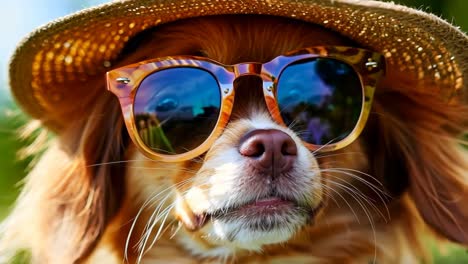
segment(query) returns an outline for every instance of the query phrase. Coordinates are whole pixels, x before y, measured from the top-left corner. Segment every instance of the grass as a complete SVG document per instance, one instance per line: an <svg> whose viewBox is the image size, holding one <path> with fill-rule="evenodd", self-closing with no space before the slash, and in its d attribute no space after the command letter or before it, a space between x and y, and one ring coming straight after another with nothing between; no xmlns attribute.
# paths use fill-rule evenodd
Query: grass
<svg viewBox="0 0 468 264"><path fill-rule="evenodd" d="M448 245L440 250L435 246L434 242L431 242L431 249L434 262L434 263L439 264L459 264L468 263L468 249L459 246L453 245Z"/></svg>
<svg viewBox="0 0 468 264"><path fill-rule="evenodd" d="M25 143L21 143L17 138L17 129L25 122L25 118L19 115L14 117L11 115L17 115L10 110L15 108L12 103L9 102L5 104L0 104L0 175L0 219L4 218L17 196L20 188L19 184L18 184L25 174L25 169L27 165L27 160L20 161L17 156L17 150L23 147Z"/></svg>

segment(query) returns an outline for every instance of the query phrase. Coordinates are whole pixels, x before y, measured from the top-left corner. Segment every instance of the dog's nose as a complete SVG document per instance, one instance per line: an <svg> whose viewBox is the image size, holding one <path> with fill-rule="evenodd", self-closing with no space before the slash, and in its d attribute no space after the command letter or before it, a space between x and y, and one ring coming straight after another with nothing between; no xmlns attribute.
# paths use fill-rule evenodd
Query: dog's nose
<svg viewBox="0 0 468 264"><path fill-rule="evenodd" d="M241 138L239 146L239 153L250 159L251 165L259 169L267 171L273 170L274 174L290 170L297 156L297 147L293 139L287 133L274 129L270 129L266 130L254 130L247 133Z"/></svg>

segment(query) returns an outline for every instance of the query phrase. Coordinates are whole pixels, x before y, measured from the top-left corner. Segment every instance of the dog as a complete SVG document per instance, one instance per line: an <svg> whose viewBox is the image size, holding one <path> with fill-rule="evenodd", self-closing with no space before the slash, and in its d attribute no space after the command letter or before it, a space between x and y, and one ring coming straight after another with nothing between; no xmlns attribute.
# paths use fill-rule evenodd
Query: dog
<svg viewBox="0 0 468 264"><path fill-rule="evenodd" d="M468 122L468 107L456 101L446 103L434 89L416 89L402 76L388 74L378 82L369 119L360 137L342 149L332 152L308 149L293 127L278 124L271 116L263 96L261 83L254 75L236 79L234 105L227 125L208 151L193 159L179 162L165 162L146 158L129 138L118 101L106 88L101 75L88 82L95 90L93 107L63 133L48 143L46 150L27 178L23 192L14 210L4 224L3 240L6 248L30 250L33 263L212 263L417 263L430 260L425 241L428 237L468 244L468 218L468 158L461 135L466 131ZM321 46L344 46L360 48L358 44L337 33L315 25L290 19L266 16L232 15L185 19L146 30L130 40L119 56L117 66L168 56L189 55L207 58L226 65L250 62L267 62L280 55L303 48ZM264 160L257 158L256 152L267 152L269 147L277 154ZM179 140L189 142L193 139L181 134L176 136Z"/></svg>

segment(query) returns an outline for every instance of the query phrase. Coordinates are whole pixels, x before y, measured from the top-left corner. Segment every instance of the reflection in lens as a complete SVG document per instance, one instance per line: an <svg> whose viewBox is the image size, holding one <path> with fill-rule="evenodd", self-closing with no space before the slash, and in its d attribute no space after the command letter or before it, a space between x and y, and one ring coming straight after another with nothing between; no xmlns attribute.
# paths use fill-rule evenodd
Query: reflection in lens
<svg viewBox="0 0 468 264"><path fill-rule="evenodd" d="M180 154L193 149L200 145L206 140L213 130L219 117L221 102L221 96L218 84L214 76L205 70L194 68L184 67L164 69L151 74L142 81L136 93L134 103L135 123L141 140L154 151L161 154Z"/></svg>
<svg viewBox="0 0 468 264"><path fill-rule="evenodd" d="M287 66L280 75L277 88L277 98L280 111L285 124L289 126L306 142L316 145L322 145L335 143L347 137L357 124L362 108L362 89L359 77L352 67L341 61L327 58L318 58L299 61Z"/></svg>

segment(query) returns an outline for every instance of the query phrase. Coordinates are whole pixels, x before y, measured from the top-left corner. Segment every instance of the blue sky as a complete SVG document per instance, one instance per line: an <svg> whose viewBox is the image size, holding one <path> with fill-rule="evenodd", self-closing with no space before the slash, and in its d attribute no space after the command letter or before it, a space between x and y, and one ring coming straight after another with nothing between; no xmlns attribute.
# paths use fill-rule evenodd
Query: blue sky
<svg viewBox="0 0 468 264"><path fill-rule="evenodd" d="M15 0L11 1L3 1L2 6L2 13L0 17L0 32L1 36L0 47L0 99L5 99L5 91L7 87L7 76L9 58L13 52L18 42L31 31L44 24L59 17L69 14L81 9L101 3L108 2L105 0Z"/></svg>

